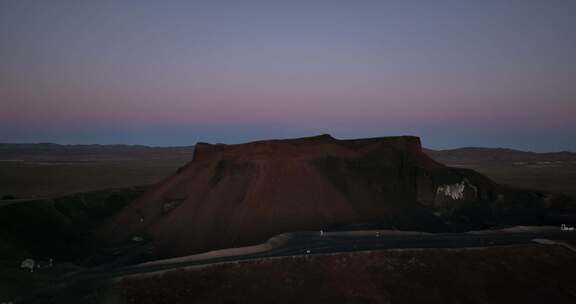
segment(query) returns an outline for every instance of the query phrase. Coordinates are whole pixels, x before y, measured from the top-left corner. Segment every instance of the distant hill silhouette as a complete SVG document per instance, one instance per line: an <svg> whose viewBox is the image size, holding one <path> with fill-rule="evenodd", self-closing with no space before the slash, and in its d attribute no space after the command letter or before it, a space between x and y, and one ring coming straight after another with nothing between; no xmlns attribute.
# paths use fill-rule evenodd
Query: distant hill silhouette
<svg viewBox="0 0 576 304"><path fill-rule="evenodd" d="M69 145L50 143L34 143L30 144L8 143L0 143L0 160L53 161L57 160L66 161L75 160L80 161L116 159L120 160L143 159L160 159L180 157L192 157L195 147L193 146L156 147L141 145L112 144L108 145L94 144L83 145L79 144ZM505 148L464 147L455 149L439 150L422 148L423 152L437 161L444 163L448 161L471 162L485 162L504 161L508 162L553 161L576 161L576 153L567 151L542 153L529 152Z"/></svg>
<svg viewBox="0 0 576 304"><path fill-rule="evenodd" d="M0 143L0 160L43 161L87 161L110 160L136 160L159 159L170 159L182 157L186 157L191 158L194 148L193 146L173 147L152 147L140 145L101 145L97 144L85 145L63 145L51 143L24 144Z"/></svg>
<svg viewBox="0 0 576 304"><path fill-rule="evenodd" d="M503 148L491 148L469 147L446 150L440 150L424 149L424 153L436 160L446 164L459 163L476 163L499 162L506 162L510 163L517 162L567 162L576 161L576 153L567 151L557 152L543 153L527 152L518 150Z"/></svg>

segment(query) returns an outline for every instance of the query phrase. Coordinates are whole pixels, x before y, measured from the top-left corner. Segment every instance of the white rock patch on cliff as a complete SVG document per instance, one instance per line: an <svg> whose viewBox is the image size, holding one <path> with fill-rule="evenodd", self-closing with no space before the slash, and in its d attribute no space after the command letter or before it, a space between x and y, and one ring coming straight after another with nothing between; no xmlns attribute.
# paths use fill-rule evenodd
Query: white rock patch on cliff
<svg viewBox="0 0 576 304"><path fill-rule="evenodd" d="M438 187L436 193L436 195L443 195L443 196L451 198L453 200L460 200L464 199L464 192L466 188L466 186L470 186L476 193L477 190L475 186L470 184L465 178L464 180L463 180L459 183L447 185L443 185Z"/></svg>

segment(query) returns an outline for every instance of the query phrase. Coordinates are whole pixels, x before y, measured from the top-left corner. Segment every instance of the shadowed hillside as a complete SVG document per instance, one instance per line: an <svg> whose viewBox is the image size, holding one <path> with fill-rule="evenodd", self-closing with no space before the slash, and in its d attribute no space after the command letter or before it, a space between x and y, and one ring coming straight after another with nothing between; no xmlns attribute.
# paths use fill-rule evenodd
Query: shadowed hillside
<svg viewBox="0 0 576 304"><path fill-rule="evenodd" d="M447 167L433 160L423 153L418 138L406 136L351 140L338 140L326 135L298 139L262 141L236 145L212 145L201 143L197 144L193 160L131 204L99 231L99 239L111 242L122 242L137 235L151 241L151 251L161 256L173 256L215 249L259 243L274 235L284 232L302 230L314 230L336 225L359 223L378 223L382 227L394 229L436 231L464 230L498 224L523 222L532 224L542 222L543 210L555 204L568 204L561 199L534 192L520 192L499 186L484 176L471 170Z"/></svg>

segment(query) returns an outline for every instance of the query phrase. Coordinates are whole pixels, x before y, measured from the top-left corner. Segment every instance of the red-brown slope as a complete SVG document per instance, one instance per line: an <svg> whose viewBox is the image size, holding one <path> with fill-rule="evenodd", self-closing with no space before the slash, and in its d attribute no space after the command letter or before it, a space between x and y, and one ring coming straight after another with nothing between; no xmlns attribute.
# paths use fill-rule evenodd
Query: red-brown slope
<svg viewBox="0 0 576 304"><path fill-rule="evenodd" d="M206 267L174 270L157 275L125 278L116 284L112 291L125 298L125 303L278 303L491 303L576 303L576 279L572 271L576 268L576 256L568 249L558 246L523 245L469 249L444 249L392 250L276 258L215 265Z"/></svg>
<svg viewBox="0 0 576 304"><path fill-rule="evenodd" d="M198 144L192 161L130 205L99 231L98 237L110 241L122 241L139 234L151 238L157 255L172 256L215 249L259 243L276 234L295 230L318 229L332 224L384 221L395 227L406 229L430 228L441 224L424 205L432 205L440 201L436 192L438 185L461 182L465 176L434 161L422 153L419 138L409 136L352 140L337 140L327 135L298 139L262 141L236 145L221 145ZM477 197L490 192L492 185L486 178L470 176L478 189Z"/></svg>

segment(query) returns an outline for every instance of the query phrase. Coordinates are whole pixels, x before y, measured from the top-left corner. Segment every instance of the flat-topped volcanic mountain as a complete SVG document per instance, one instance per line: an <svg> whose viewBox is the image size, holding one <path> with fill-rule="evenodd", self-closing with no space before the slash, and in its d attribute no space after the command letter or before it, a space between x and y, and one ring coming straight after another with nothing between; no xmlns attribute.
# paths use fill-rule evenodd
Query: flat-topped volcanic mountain
<svg viewBox="0 0 576 304"><path fill-rule="evenodd" d="M335 225L361 223L378 223L392 229L438 231L450 230L445 220L438 214L437 210L450 210L467 202L484 202L487 208L505 199L506 191L482 175L471 170L446 167L423 154L419 138L410 136L376 138L352 140L338 140L327 135L306 138L262 141L233 145L200 143L196 145L193 160L150 190L122 211L98 231L97 237L108 242L121 242L136 237L151 241L155 256L174 256L222 248L243 246L262 242L276 234L300 230L317 230Z"/></svg>

